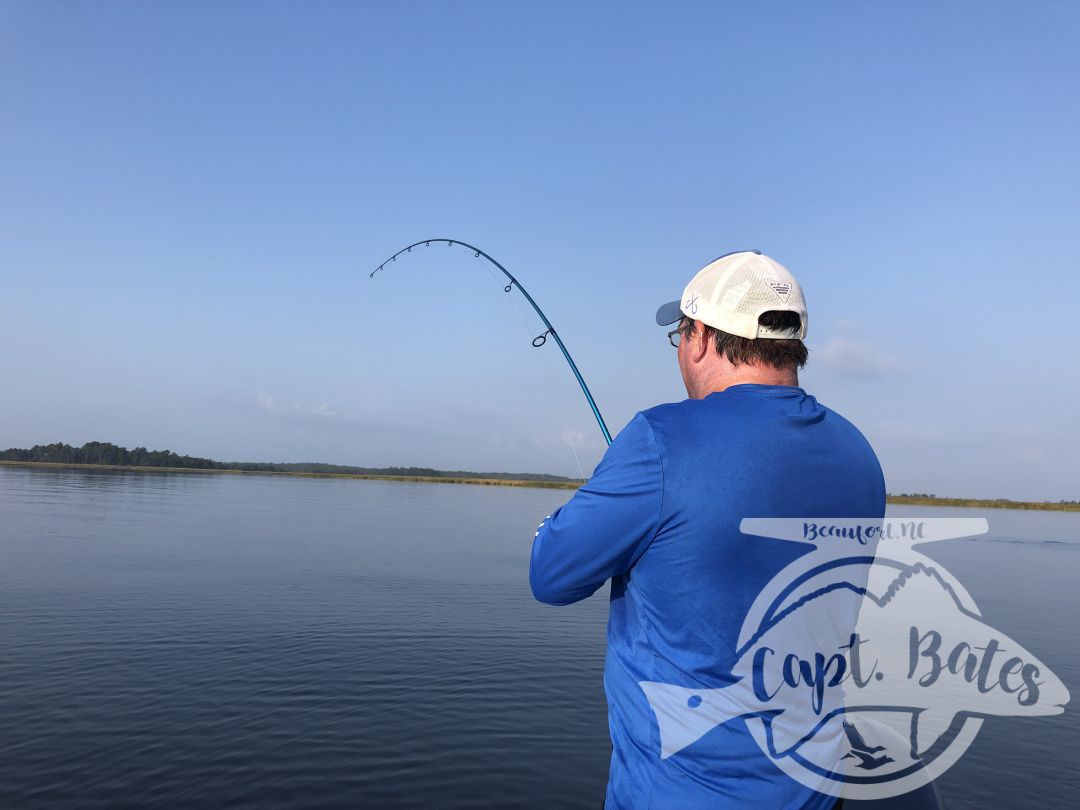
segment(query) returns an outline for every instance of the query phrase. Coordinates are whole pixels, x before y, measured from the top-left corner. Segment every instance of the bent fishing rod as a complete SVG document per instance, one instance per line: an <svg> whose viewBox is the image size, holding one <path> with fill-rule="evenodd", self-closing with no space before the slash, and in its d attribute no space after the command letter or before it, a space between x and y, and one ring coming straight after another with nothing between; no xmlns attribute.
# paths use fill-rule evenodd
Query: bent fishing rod
<svg viewBox="0 0 1080 810"><path fill-rule="evenodd" d="M389 263L397 261L398 256L412 252L413 248L421 246L429 247L433 243L445 243L451 247L458 245L474 252L474 257L485 259L502 272L509 282L503 289L508 295L516 286L543 322L546 328L545 332L533 339L532 346L538 349L545 344L548 336L553 337L581 388L608 445L612 444L611 436L591 393L577 366L562 340L542 310L516 277L511 274L505 267L485 252L476 247L458 240L438 238L422 240L400 250L382 263L368 277L372 278Z"/></svg>

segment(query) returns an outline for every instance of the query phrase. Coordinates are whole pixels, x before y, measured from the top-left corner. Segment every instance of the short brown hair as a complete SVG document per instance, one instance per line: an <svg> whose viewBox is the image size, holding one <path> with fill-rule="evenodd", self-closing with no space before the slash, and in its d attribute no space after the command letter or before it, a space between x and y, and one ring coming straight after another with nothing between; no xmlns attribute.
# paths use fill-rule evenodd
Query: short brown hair
<svg viewBox="0 0 1080 810"><path fill-rule="evenodd" d="M717 352L735 365L771 366L780 369L802 369L808 360L808 349L802 341L796 338L786 339L775 339L769 338L749 339L727 333L703 323L704 339L713 341ZM759 324L777 330L788 330L795 336L801 328L801 318L797 313L788 311L766 311L759 316ZM684 316L680 328L685 338L692 333L694 320Z"/></svg>

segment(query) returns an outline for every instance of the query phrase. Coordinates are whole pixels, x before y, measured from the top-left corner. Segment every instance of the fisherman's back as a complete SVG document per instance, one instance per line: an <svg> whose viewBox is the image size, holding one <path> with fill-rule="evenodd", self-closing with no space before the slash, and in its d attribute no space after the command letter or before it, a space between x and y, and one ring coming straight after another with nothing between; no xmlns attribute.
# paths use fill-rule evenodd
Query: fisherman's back
<svg viewBox="0 0 1080 810"><path fill-rule="evenodd" d="M829 807L835 802L785 777L756 745L742 719L721 724L670 758L662 758L658 722L641 684L654 683L715 690L733 684L740 627L755 597L778 572L806 551L797 544L741 533L742 518L783 517L880 517L884 512L884 484L878 460L863 436L847 421L796 386L737 385L700 399L662 405L640 413L624 428L586 486L540 526L534 547L530 578L538 599L562 605L592 594L611 576L611 600L605 680L613 751L607 797L607 807Z"/></svg>
<svg viewBox="0 0 1080 810"><path fill-rule="evenodd" d="M661 760L658 723L639 683L654 682L706 689L730 686L741 625L752 603L773 576L807 550L792 543L741 533L740 520L753 517L880 517L884 512L884 484L878 460L866 440L851 424L799 388L741 384L701 399L659 406L639 415L653 434L663 469L663 506L655 535L627 574L613 577L605 679L614 751L608 793L608 807L792 807L830 807L836 800L813 792L784 776L757 746L741 719L719 726L671 758Z"/></svg>

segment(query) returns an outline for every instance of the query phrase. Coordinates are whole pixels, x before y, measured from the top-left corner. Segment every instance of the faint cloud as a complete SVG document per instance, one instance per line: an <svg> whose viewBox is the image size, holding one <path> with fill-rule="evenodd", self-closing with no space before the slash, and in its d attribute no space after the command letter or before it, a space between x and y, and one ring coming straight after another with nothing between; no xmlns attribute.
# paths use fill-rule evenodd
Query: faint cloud
<svg viewBox="0 0 1080 810"><path fill-rule="evenodd" d="M822 347L815 350L813 355L815 362L819 362L841 375L856 378L868 379L879 378L897 369L898 365L895 360L869 343L848 337L834 337Z"/></svg>
<svg viewBox="0 0 1080 810"><path fill-rule="evenodd" d="M1035 425L972 425L959 427L898 421L878 421L868 425L868 430L877 439L887 439L908 442L923 442L938 445L985 445L990 442L999 445L1004 441L1008 443L1027 461L1044 460L1047 456L1045 445L1035 443L1052 432L1049 428ZM1028 442L1018 446L1017 442Z"/></svg>
<svg viewBox="0 0 1080 810"><path fill-rule="evenodd" d="M1060 437L1064 435L1061 430L1057 428L1051 429L1051 427L1046 425L996 425L985 429L985 431L996 436L1005 435L1017 438L1022 438L1046 436L1052 433Z"/></svg>
<svg viewBox="0 0 1080 810"><path fill-rule="evenodd" d="M560 433L560 438L563 444L572 447L580 447L584 445L585 435L583 431L569 430L565 430Z"/></svg>
<svg viewBox="0 0 1080 810"><path fill-rule="evenodd" d="M873 425L873 431L875 438L920 442L928 442L936 444L954 441L957 437L957 432L941 426L924 424L894 421L884 421Z"/></svg>
<svg viewBox="0 0 1080 810"><path fill-rule="evenodd" d="M520 446L519 440L513 436L509 436L502 433L495 433L487 435L487 442L489 446L501 450L518 450Z"/></svg>
<svg viewBox="0 0 1080 810"><path fill-rule="evenodd" d="M299 427L317 428L345 432L401 432L402 428L339 415L336 409L327 403L315 405L301 402L282 402L269 392L261 391L255 397L254 404L256 409L272 415L277 420Z"/></svg>
<svg viewBox="0 0 1080 810"><path fill-rule="evenodd" d="M274 396L268 392L262 391L257 394L255 398L256 407L261 410L273 413L285 413L303 415L309 414L318 417L332 418L337 415L335 410L325 403L313 406L298 402L294 402L286 406L278 403Z"/></svg>
<svg viewBox="0 0 1080 810"><path fill-rule="evenodd" d="M1036 463L1044 461L1047 457L1047 452L1043 446L1029 445L1021 448L1020 453L1023 460L1032 463Z"/></svg>
<svg viewBox="0 0 1080 810"><path fill-rule="evenodd" d="M601 444L600 439L591 438L592 434L588 434L584 431L567 429L558 432L534 437L533 441L535 445L542 448L563 447L568 447L575 450L588 449L606 448L606 444Z"/></svg>

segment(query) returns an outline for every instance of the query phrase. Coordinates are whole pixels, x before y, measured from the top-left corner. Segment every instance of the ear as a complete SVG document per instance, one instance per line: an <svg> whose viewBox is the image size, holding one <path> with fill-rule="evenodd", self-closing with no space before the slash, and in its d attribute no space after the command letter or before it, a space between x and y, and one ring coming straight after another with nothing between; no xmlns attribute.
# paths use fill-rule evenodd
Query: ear
<svg viewBox="0 0 1080 810"><path fill-rule="evenodd" d="M689 347L689 358L691 362L698 363L702 362L706 357L709 350L708 341L705 334L705 326L703 322L695 319Z"/></svg>

